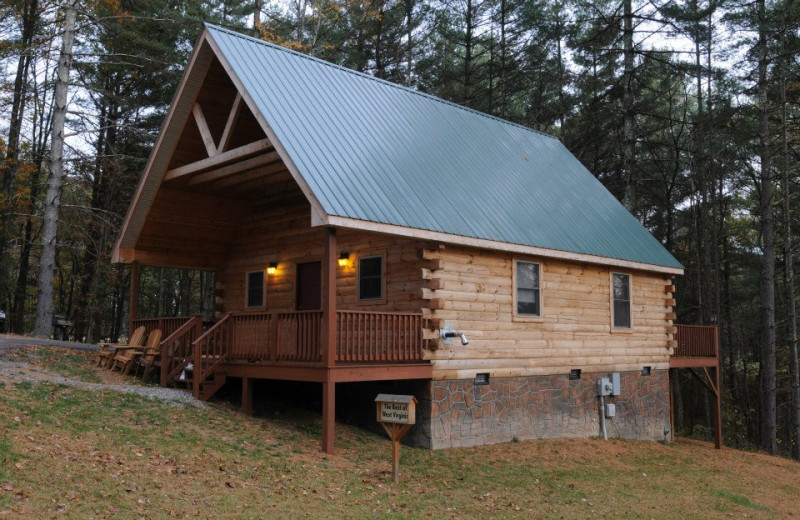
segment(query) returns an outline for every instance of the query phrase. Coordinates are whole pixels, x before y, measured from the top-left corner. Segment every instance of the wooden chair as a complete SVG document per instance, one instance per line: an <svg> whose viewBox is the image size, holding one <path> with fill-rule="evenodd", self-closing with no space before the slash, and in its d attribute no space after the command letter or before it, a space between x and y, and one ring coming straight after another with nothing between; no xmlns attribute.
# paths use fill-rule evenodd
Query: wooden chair
<svg viewBox="0 0 800 520"><path fill-rule="evenodd" d="M162 332L159 328L150 332L147 343L143 349L139 348L128 348L118 349L119 351L114 357L112 370L119 366L122 375L128 375L130 371L138 361L139 357L149 348L156 348L160 343Z"/></svg>
<svg viewBox="0 0 800 520"><path fill-rule="evenodd" d="M135 375L138 375L139 369L143 368L143 374L142 378L145 382L149 374L157 365L160 359L160 343L162 335L161 331L157 329L151 333L146 346L145 351L139 358L136 367Z"/></svg>
<svg viewBox="0 0 800 520"><path fill-rule="evenodd" d="M100 344L100 350L95 359L96 365L106 368L114 358L118 349L127 347L140 348L143 342L146 330L144 326L139 326L133 332L127 345L121 344L114 344L104 343Z"/></svg>

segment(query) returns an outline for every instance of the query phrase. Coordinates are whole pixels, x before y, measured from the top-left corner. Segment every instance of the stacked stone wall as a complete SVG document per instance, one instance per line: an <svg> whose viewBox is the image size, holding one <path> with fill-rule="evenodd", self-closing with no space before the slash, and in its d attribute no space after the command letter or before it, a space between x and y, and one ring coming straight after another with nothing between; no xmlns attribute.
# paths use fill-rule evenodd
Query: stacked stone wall
<svg viewBox="0 0 800 520"><path fill-rule="evenodd" d="M423 398L420 404L429 405L429 409L421 411L420 435L415 436L415 443L435 449L491 444L537 438L601 436L599 400L596 396L596 380L608 374L583 374L579 380L571 380L565 375L501 378L491 379L489 385L475 385L473 380L437 380L430 383L430 400ZM607 420L607 429L609 437L655 440L663 439L663 430L669 423L669 394L668 371L656 370L649 375L633 372L621 372L621 392L619 396L606 397L606 403L616 404L616 416Z"/></svg>

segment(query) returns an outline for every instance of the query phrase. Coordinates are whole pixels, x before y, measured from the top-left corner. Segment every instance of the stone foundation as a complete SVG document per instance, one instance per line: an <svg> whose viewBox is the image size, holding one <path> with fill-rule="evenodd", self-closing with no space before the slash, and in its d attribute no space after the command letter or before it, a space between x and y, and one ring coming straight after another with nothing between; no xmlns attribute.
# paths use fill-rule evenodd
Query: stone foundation
<svg viewBox="0 0 800 520"><path fill-rule="evenodd" d="M440 380L430 382L430 395L417 395L419 400L417 424L412 443L435 449L491 444L537 438L601 436L599 400L596 396L596 380L607 373L593 374L583 374L579 380L569 380L568 375L539 376L491 379L489 385L474 385L472 380ZM605 398L605 402L616 404L616 416L605 421L609 437L655 440L663 439L663 428L669 424L669 395L668 370L657 370L647 377L635 372L621 372L621 392L619 396Z"/></svg>

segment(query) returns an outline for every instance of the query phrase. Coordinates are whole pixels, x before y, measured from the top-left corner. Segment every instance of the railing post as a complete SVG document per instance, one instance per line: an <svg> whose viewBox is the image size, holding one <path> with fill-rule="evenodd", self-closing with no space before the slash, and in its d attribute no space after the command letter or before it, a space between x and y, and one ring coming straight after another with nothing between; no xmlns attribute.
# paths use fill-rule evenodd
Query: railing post
<svg viewBox="0 0 800 520"><path fill-rule="evenodd" d="M138 319L139 290L140 278L140 264L138 261L134 261L131 265L130 299L129 308L129 329L128 334L131 335L134 329L133 322Z"/></svg>
<svg viewBox="0 0 800 520"><path fill-rule="evenodd" d="M192 344L192 360L193 364L192 381L192 389L194 397L198 399L200 398L200 378L202 371L202 353L201 355L202 347L201 342L196 339Z"/></svg>

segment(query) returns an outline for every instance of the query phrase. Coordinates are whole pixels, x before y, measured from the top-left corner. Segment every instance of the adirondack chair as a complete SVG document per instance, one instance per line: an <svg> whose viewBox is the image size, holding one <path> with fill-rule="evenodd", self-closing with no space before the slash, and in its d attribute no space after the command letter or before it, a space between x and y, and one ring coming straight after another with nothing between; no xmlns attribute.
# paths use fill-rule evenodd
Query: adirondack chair
<svg viewBox="0 0 800 520"><path fill-rule="evenodd" d="M141 346L144 340L144 337L146 330L144 326L138 326L131 335L131 336L127 345L121 344L114 344L104 343L100 344L100 350L95 359L96 365L106 368L114 358L118 349L130 347L137 348Z"/></svg>
<svg viewBox="0 0 800 520"><path fill-rule="evenodd" d="M119 367L123 375L127 375L137 362L140 356L148 349L157 349L161 341L162 331L157 328L149 333L147 344L144 346L144 351L140 349L132 348L119 349L119 352L114 356L114 360L112 370Z"/></svg>
<svg viewBox="0 0 800 520"><path fill-rule="evenodd" d="M146 381L148 376L155 366L160 357L160 343L162 334L160 330L155 330L150 335L144 354L141 355L137 361L136 365L135 376L138 376L139 368L143 369L142 380Z"/></svg>

